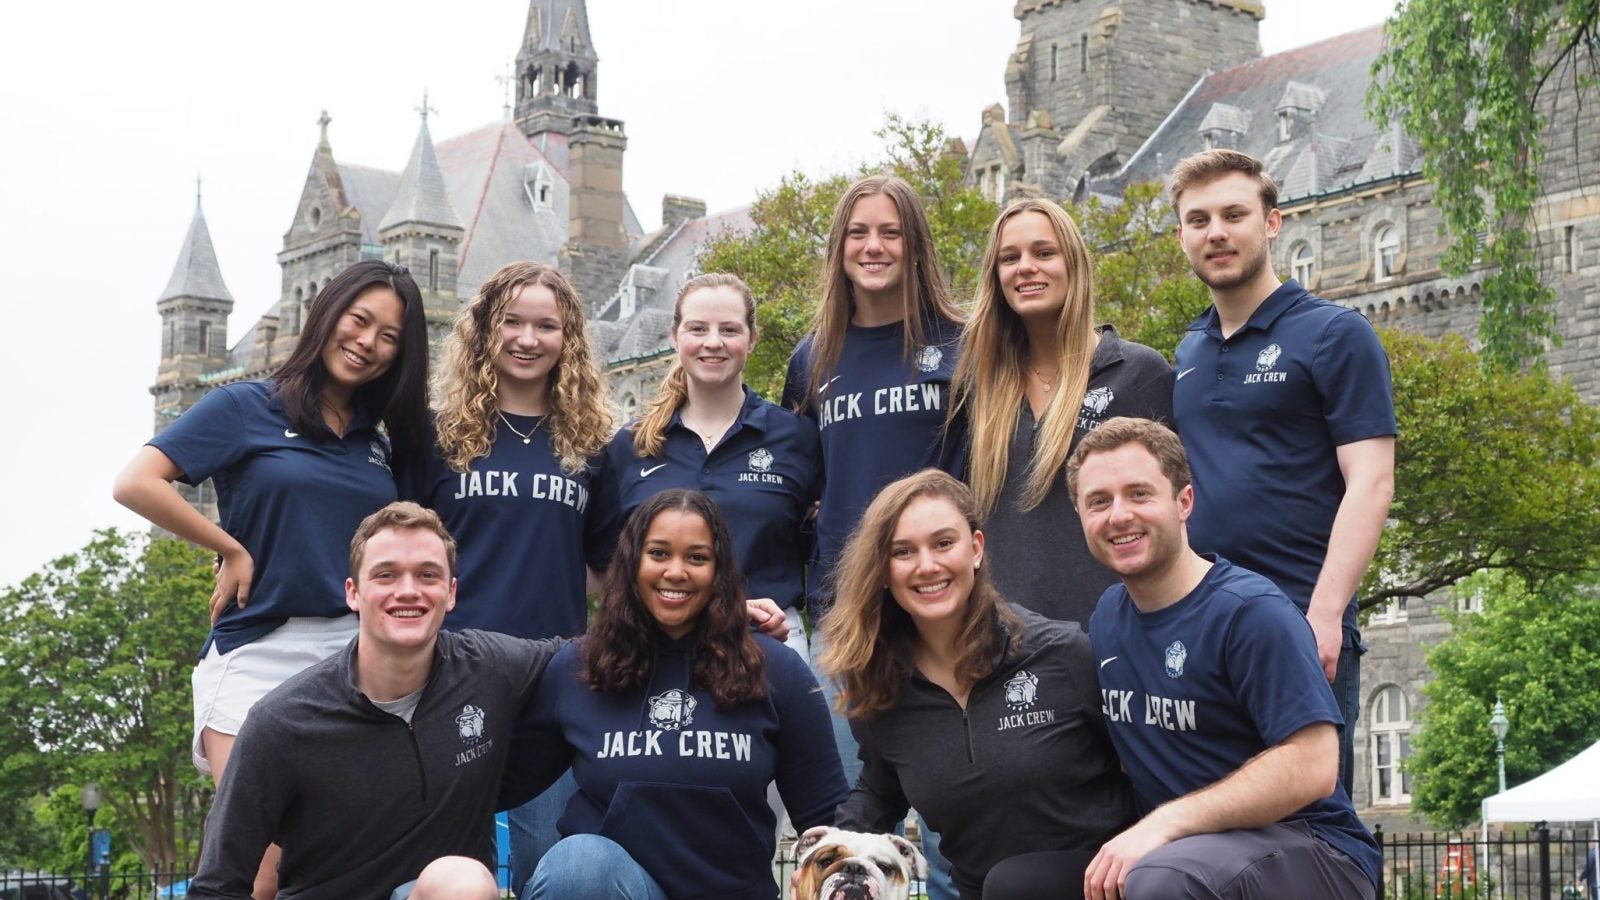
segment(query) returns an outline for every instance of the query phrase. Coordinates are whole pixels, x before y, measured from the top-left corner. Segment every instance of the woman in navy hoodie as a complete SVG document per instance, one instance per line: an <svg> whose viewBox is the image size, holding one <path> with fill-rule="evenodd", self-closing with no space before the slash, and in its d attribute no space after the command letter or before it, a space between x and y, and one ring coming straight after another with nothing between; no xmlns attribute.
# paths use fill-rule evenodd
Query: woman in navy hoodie
<svg viewBox="0 0 1600 900"><path fill-rule="evenodd" d="M631 898L658 900L705 897L771 900L779 894L771 871L775 818L766 801L766 786L774 780L798 830L828 822L847 792L822 696L805 661L775 640L751 632L746 625L745 602L728 527L716 505L700 492L672 488L647 499L629 518L607 573L600 602L587 637L560 652L541 681L538 698L529 706L530 727L567 744L578 789L557 826L564 837L542 860L523 896L569 900Z"/></svg>

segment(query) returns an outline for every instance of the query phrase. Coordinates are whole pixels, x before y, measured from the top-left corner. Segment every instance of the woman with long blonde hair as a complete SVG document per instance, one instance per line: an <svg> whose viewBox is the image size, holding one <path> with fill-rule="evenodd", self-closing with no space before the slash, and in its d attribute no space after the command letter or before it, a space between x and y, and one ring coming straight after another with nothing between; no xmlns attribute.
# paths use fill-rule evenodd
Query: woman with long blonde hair
<svg viewBox="0 0 1600 900"><path fill-rule="evenodd" d="M684 282L675 301L671 339L677 356L654 401L639 419L620 430L607 447L608 470L615 474L622 519L658 492L671 488L697 489L717 503L732 529L734 554L751 597L767 597L784 610L789 622L789 645L807 657L806 637L798 616L804 600L804 570L810 543L802 528L821 483L821 457L815 422L765 400L741 381L745 363L757 340L755 299L746 283L731 273L704 273Z"/></svg>
<svg viewBox="0 0 1600 900"><path fill-rule="evenodd" d="M941 847L963 900L1053 898L1082 881L1084 869L1102 844L1133 820L1132 793L1113 750L1102 714L1093 653L1083 629L1008 604L991 585L992 558L969 489L943 471L927 469L890 484L872 501L839 564L834 605L826 621L822 672L839 684L836 708L847 716L860 745L863 766L850 796L836 813L836 825L862 831L884 831L913 804L942 838Z"/></svg>
<svg viewBox="0 0 1600 900"><path fill-rule="evenodd" d="M435 510L458 542L461 599L444 624L451 629L479 628L533 639L579 635L586 625L586 566L602 572L608 563L615 526L607 517L616 505L603 497L615 484L604 472L603 448L612 431L612 419L581 302L566 278L554 266L517 261L492 274L456 318L437 377L435 413L436 447L419 478L406 489L409 497ZM553 825L575 786L565 778L540 797L511 812L513 866L526 879L544 850L558 838Z"/></svg>
<svg viewBox="0 0 1600 900"><path fill-rule="evenodd" d="M969 436L967 480L990 541L997 587L1012 601L1046 616L1085 625L1100 594L1117 579L1090 556L1063 477L1066 460L1079 439L1107 419L1120 415L1170 421L1173 374L1165 359L1154 350L1120 338L1111 325L1095 326L1092 268L1082 236L1065 210L1047 199L1027 199L1010 204L994 222L982 262L976 308L967 324L953 389L952 417L962 417Z"/></svg>

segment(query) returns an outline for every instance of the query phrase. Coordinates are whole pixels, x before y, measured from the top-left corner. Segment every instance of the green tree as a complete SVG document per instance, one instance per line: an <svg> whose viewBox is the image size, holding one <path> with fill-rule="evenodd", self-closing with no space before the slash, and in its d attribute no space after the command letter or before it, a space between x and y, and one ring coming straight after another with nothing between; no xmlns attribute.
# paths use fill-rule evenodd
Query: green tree
<svg viewBox="0 0 1600 900"><path fill-rule="evenodd" d="M1539 166L1544 154L1542 139L1547 120L1538 100L1547 86L1593 79L1600 0L1408 0L1386 24L1387 46L1375 62L1367 100L1369 115L1382 127L1395 120L1422 144L1424 173L1434 185L1433 202L1442 215L1441 231L1453 239L1441 263L1446 274L1462 275L1479 259L1494 270L1483 282L1484 301L1480 332L1486 363L1512 369L1540 359L1543 340L1557 340L1552 291L1539 280L1532 213L1539 194ZM1489 239L1481 244L1477 235L1486 229Z"/></svg>
<svg viewBox="0 0 1600 900"><path fill-rule="evenodd" d="M789 355L808 327L821 291L821 277L832 210L853 179L868 173L890 171L917 188L927 210L936 253L958 297L971 298L987 230L998 208L965 182L960 159L946 152L946 137L938 125L890 114L877 134L885 143L882 159L853 173L840 173L817 179L798 172L784 176L776 187L759 193L750 213L754 228L745 233L727 232L710 240L698 266L703 271L730 271L744 278L757 298L760 339L747 364L745 380L767 398L778 399Z"/></svg>
<svg viewBox="0 0 1600 900"><path fill-rule="evenodd" d="M1210 292L1194 275L1176 236L1162 185L1154 181L1129 185L1120 203L1105 203L1093 195L1075 212L1094 261L1095 296L1098 318L1115 324L1121 336L1162 352L1170 361L1190 322L1211 304Z"/></svg>
<svg viewBox="0 0 1600 900"><path fill-rule="evenodd" d="M105 814L118 824L117 845L133 849L150 868L165 871L192 869L196 861L210 785L188 764L191 728L189 673L207 630L203 604L213 584L209 553L173 540L152 540L107 529L77 553L59 559L0 595L0 705L12 720L0 761L6 802L53 793L62 786L97 781L106 799Z"/></svg>
<svg viewBox="0 0 1600 900"><path fill-rule="evenodd" d="M1489 726L1490 711L1497 697L1503 700L1511 725L1505 742L1507 783L1513 786L1562 763L1600 738L1600 719L1595 716L1594 690L1600 679L1600 602L1595 602L1594 585L1553 579L1534 589L1512 573L1484 573L1465 580L1457 590L1483 597L1483 613L1455 615L1453 635L1428 652L1428 663L1437 677L1422 689L1427 700L1415 753L1406 764L1413 776L1413 805L1441 827L1457 827L1478 817L1481 800L1497 790L1495 740Z"/></svg>
<svg viewBox="0 0 1600 900"><path fill-rule="evenodd" d="M1600 534L1600 412L1583 402L1571 385L1539 371L1517 372L1484 368L1462 338L1430 339L1406 332L1386 330L1380 333L1391 360L1399 436L1396 448L1395 498L1387 527L1362 590L1363 607L1394 597L1422 596L1455 583L1479 570L1512 570L1533 584L1589 570L1596 560L1595 534Z"/></svg>

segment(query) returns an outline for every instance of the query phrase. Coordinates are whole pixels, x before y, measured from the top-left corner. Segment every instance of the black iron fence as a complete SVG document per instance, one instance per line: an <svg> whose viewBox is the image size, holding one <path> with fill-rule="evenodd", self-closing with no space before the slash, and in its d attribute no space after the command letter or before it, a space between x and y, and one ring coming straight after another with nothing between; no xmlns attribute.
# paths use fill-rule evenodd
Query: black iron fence
<svg viewBox="0 0 1600 900"><path fill-rule="evenodd" d="M74 873L29 871L6 871L0 868L0 900L164 900L187 897L187 885L191 872L153 872L142 869L119 871L103 871L88 879L82 871ZM774 861L774 876L780 885L786 886L795 865L785 852L781 851ZM511 874L508 867L502 866L498 874L500 882L508 897Z"/></svg>
<svg viewBox="0 0 1600 900"><path fill-rule="evenodd" d="M1587 829L1553 829L1541 822L1531 830L1490 832L1486 840L1480 832L1388 834L1379 828L1374 831L1383 853L1383 877L1379 897L1394 900L1589 900L1580 879L1592 837Z"/></svg>

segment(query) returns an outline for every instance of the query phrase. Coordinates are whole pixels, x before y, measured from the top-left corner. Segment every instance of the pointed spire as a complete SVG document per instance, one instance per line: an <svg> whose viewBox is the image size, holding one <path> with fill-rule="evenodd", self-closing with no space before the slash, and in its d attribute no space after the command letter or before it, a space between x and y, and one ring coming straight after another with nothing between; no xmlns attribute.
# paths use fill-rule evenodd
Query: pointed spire
<svg viewBox="0 0 1600 900"><path fill-rule="evenodd" d="M232 302L233 298L224 283L200 203L200 179L197 175L196 207L186 239L165 289L158 298L158 302L179 297L188 297Z"/></svg>
<svg viewBox="0 0 1600 900"><path fill-rule="evenodd" d="M460 228L462 223L455 212L447 194L428 126L427 120L430 109L425 91L420 109L421 123L415 145L401 179L394 203L379 224L379 232L401 224L411 222Z"/></svg>

